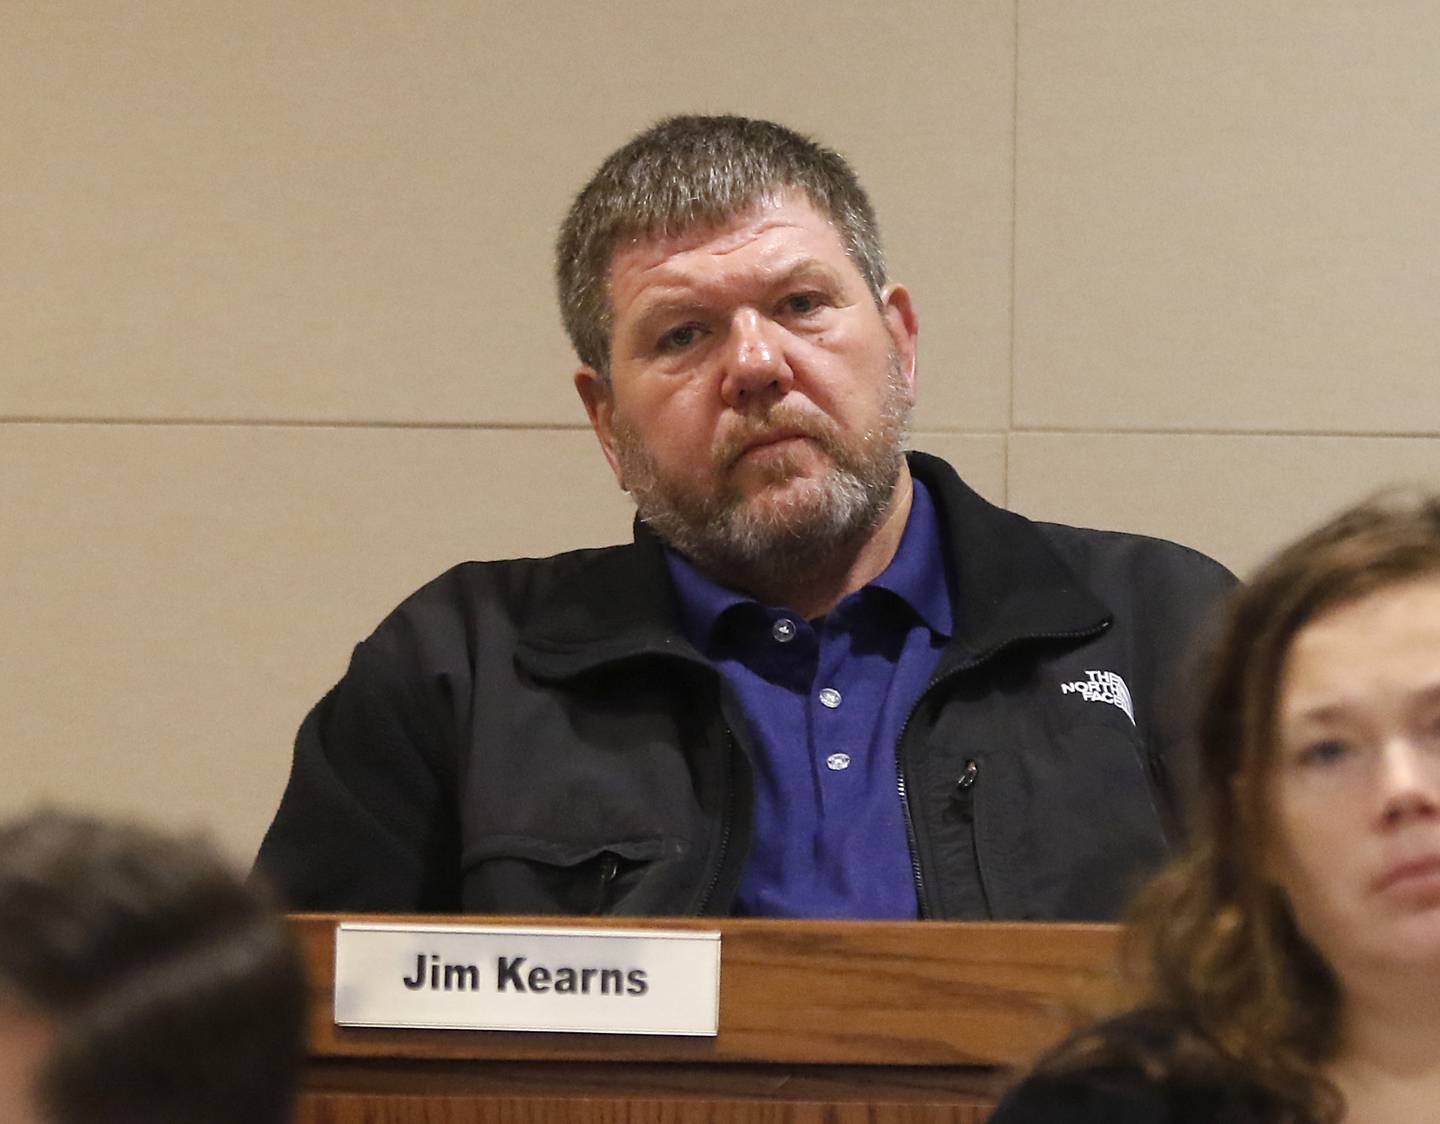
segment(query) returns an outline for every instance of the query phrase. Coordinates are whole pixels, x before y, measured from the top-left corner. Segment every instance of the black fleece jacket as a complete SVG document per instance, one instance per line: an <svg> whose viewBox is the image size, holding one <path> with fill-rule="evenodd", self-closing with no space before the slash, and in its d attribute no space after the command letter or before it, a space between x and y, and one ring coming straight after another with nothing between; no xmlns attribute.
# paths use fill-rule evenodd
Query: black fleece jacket
<svg viewBox="0 0 1440 1124"><path fill-rule="evenodd" d="M290 781L256 862L291 908L366 911L675 915L728 913L746 856L751 828L751 767L747 723L716 671L681 635L660 543L641 525L633 543L533 559L461 563L408 598L355 650L346 676L313 709L299 729ZM1186 750L1165 712L1167 685L1185 687L1186 653L1212 606L1234 581L1223 567L1190 549L1156 539L1032 522L981 500L943 461L915 452L909 464L936 500L953 586L957 628L897 745L896 795L903 802L922 916L955 919L1113 919L1138 880L1156 866L1173 843Z"/></svg>

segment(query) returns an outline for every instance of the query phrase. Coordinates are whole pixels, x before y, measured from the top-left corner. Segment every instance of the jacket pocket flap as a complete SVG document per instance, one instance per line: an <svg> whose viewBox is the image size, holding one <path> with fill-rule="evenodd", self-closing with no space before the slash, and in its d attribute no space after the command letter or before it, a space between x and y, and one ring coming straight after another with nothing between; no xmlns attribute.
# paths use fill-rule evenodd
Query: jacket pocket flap
<svg viewBox="0 0 1440 1124"><path fill-rule="evenodd" d="M686 847L683 841L658 837L607 841L599 843L558 841L518 835L489 835L472 842L464 851L462 862L464 869L497 858L525 860L562 868L579 866L604 855L610 855L628 863L650 862L664 857L675 858L684 853Z"/></svg>

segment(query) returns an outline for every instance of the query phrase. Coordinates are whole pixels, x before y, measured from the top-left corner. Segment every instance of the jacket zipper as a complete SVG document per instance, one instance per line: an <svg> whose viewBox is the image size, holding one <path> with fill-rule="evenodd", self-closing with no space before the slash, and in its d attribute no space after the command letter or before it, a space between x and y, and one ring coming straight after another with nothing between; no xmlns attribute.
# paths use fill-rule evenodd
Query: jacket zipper
<svg viewBox="0 0 1440 1124"><path fill-rule="evenodd" d="M596 905L592 911L594 915L604 914L607 904L611 885L619 874L619 858L616 854L609 852L603 852L599 858L598 869L598 889Z"/></svg>
<svg viewBox="0 0 1440 1124"><path fill-rule="evenodd" d="M916 892L919 917L923 919L929 919L931 915L925 896L924 879L918 857L918 840L907 796L905 776L897 752L897 787L905 825L914 888ZM905 725L902 729L901 739L903 743L904 732L909 726L908 716Z"/></svg>
<svg viewBox="0 0 1440 1124"><path fill-rule="evenodd" d="M896 746L896 782L903 815L920 919L930 919L933 915L926 898L925 880L918 854L918 836L908 798L903 759L903 747L913 718L923 700L939 685L974 669L1014 644L1024 642L1088 638L1102 634L1110 625L1106 622L1097 627L1071 632L1027 635L1007 641L934 678L926 685L906 716ZM974 848L977 872L981 867L978 844ZM989 897L981 875L981 890L988 907Z"/></svg>
<svg viewBox="0 0 1440 1124"><path fill-rule="evenodd" d="M725 864L729 849L734 816L735 786L734 767L735 755L738 751L734 736L727 725L725 731L726 765L726 781L727 787L721 834L717 859L710 879L701 898L696 913L702 916L706 914L716 888L725 870Z"/></svg>

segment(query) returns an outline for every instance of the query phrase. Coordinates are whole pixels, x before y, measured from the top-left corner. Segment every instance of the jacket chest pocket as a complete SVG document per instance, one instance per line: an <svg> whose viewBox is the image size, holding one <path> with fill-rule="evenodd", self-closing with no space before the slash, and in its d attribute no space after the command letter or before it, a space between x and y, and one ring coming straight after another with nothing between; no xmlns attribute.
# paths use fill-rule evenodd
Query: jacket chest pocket
<svg viewBox="0 0 1440 1124"><path fill-rule="evenodd" d="M477 839L464 852L462 871L462 907L468 911L524 914L597 915L621 911L624 900L644 881L646 875L659 860L684 848L660 838L615 840L592 844L559 843L535 838L509 836Z"/></svg>
<svg viewBox="0 0 1440 1124"><path fill-rule="evenodd" d="M1111 721L1073 725L1045 746L1000 748L983 756L968 793L973 810L976 851L994 916L1009 919L1068 920L1113 920L1120 915L1133 891L1166 857L1165 837L1139 738Z"/></svg>

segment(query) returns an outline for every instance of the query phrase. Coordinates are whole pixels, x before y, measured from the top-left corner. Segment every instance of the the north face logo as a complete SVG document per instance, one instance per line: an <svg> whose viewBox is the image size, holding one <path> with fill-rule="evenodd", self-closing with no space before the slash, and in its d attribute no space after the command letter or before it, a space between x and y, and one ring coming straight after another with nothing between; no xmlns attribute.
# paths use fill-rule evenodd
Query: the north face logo
<svg viewBox="0 0 1440 1124"><path fill-rule="evenodd" d="M1121 676L1114 672L1087 670L1088 680L1061 684L1062 694L1079 693L1086 701L1109 703L1120 708L1135 725L1133 702L1128 688Z"/></svg>

